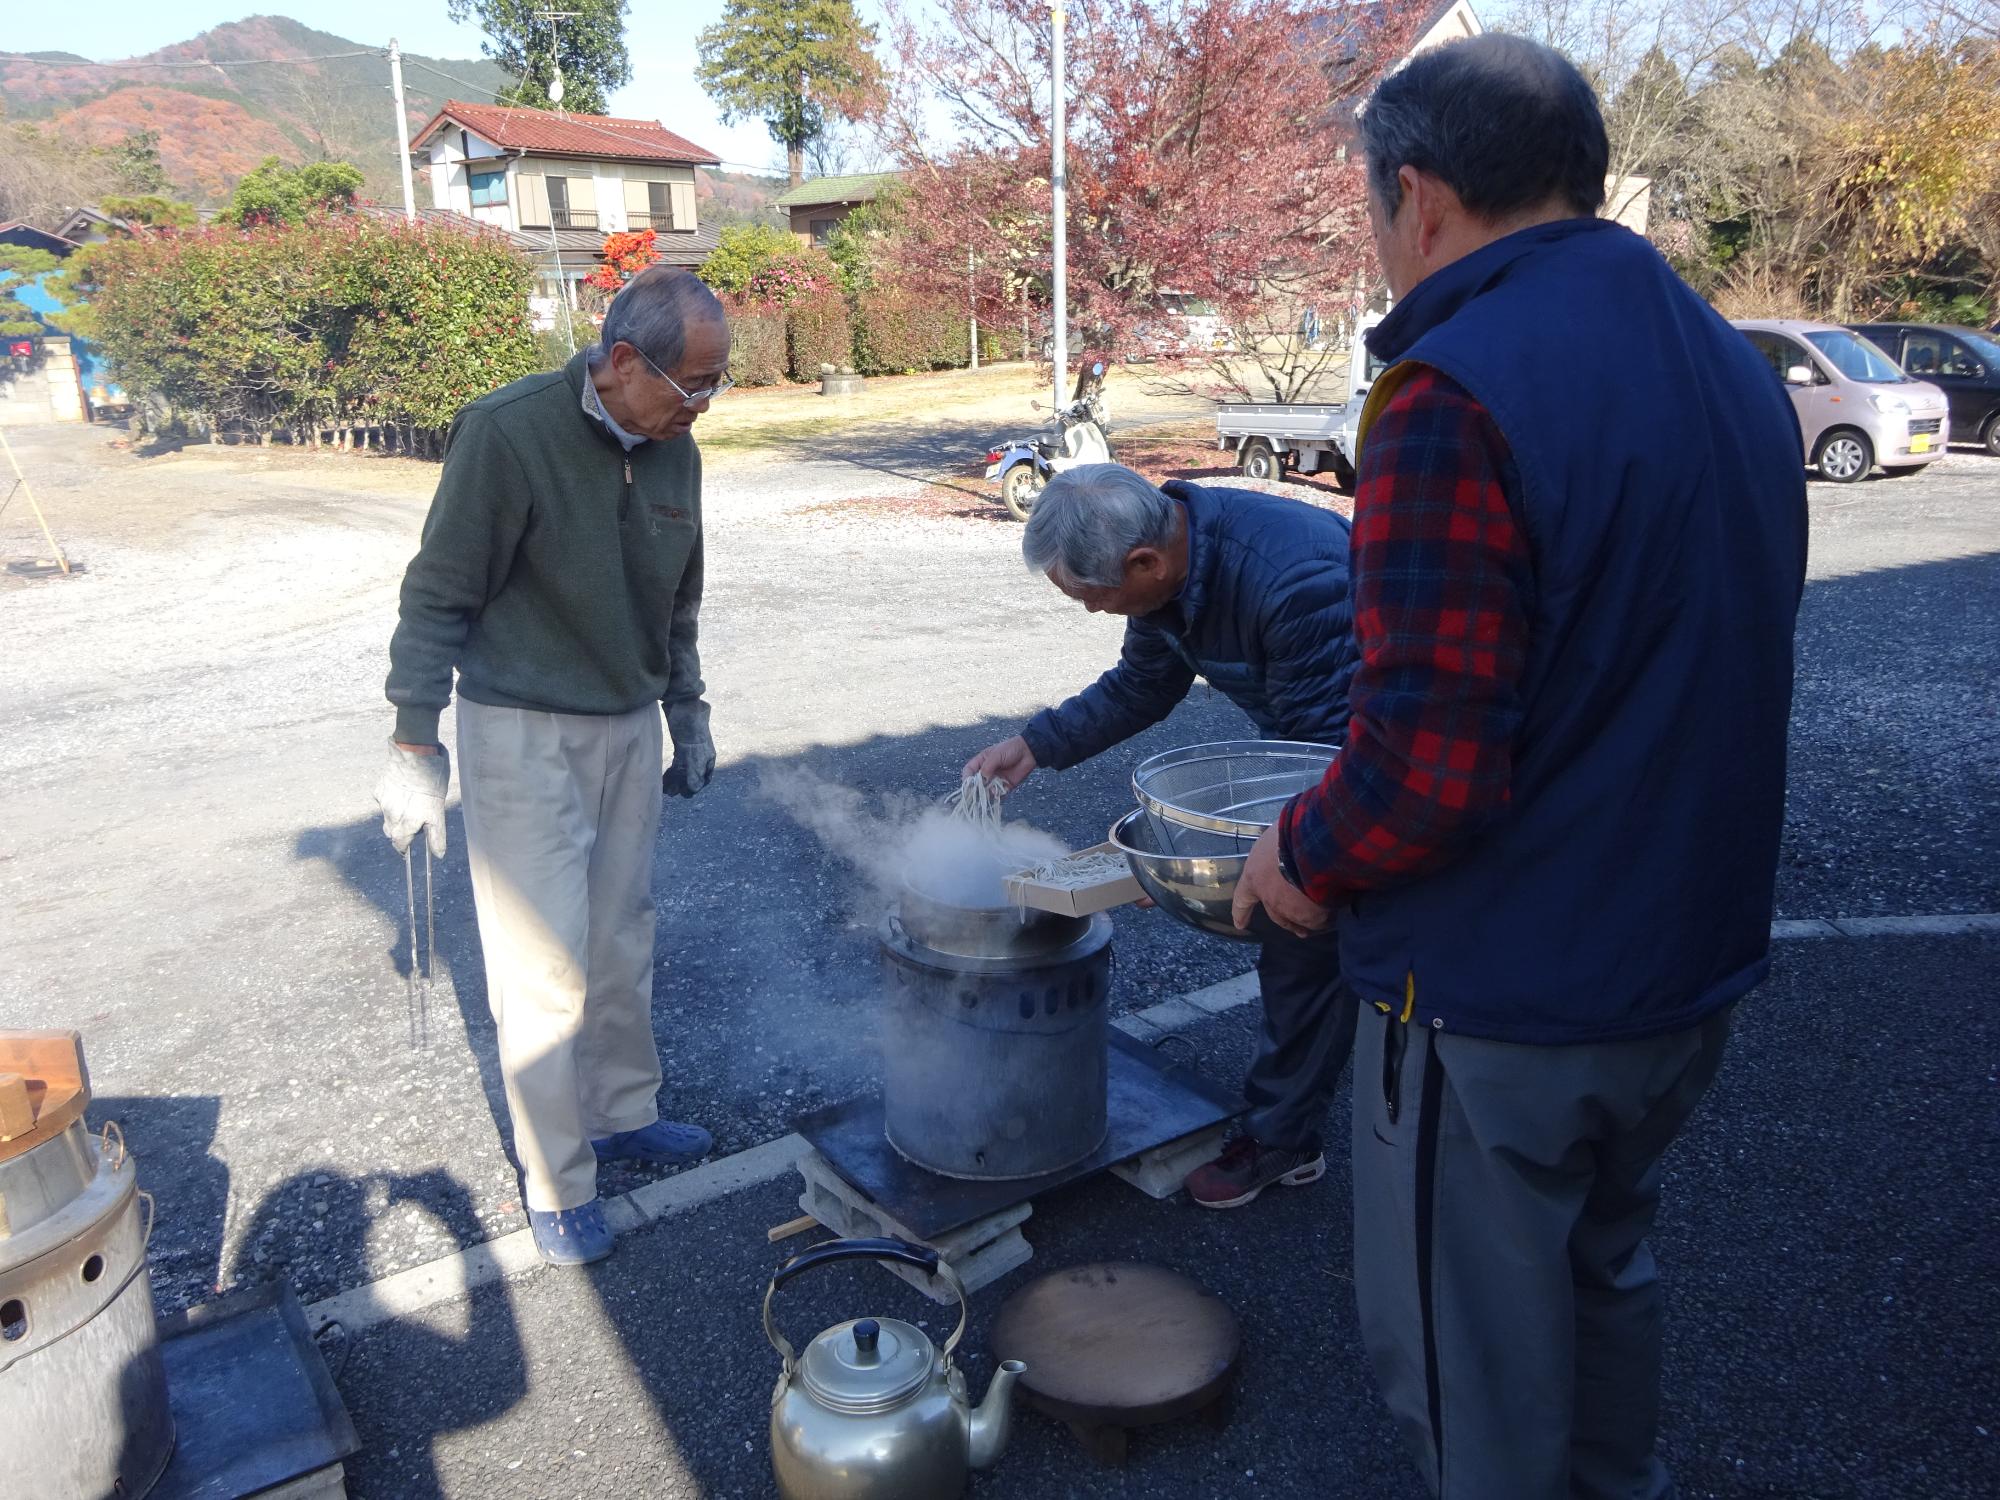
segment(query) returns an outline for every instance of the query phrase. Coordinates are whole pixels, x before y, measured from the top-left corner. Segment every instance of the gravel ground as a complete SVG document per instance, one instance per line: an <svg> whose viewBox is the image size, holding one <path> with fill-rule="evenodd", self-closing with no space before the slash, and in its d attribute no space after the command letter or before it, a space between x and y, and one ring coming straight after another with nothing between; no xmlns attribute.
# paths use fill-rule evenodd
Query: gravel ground
<svg viewBox="0 0 2000 1500"><path fill-rule="evenodd" d="M286 1276L308 1301L519 1225L470 901L457 844L438 872L438 978L421 1018L407 993L403 877L369 810L388 717L379 692L397 584L436 472L401 460L229 450L135 459L98 431L30 429L12 435L54 526L88 571L68 581L0 580L0 683L12 732L0 742L0 908L10 913L0 1010L10 1023L83 1029L103 1118L121 1119L162 1206L154 1279L162 1307L184 1306L232 1283ZM1020 569L1017 532L977 480L940 494L934 453L800 446L709 465L710 577L703 644L724 768L712 791L668 811L655 873L662 914L656 1023L668 1066L668 1108L709 1125L725 1153L774 1136L798 1110L863 1088L874 1071L868 1032L876 903L760 790L809 771L880 797L943 791L965 757L1098 672L1116 654L1117 623L1084 615ZM1814 488L1813 564L1803 612L1792 801L1778 903L1781 916L2000 910L2000 774L1992 737L2000 640L2000 462L1959 452L1915 479ZM1018 795L1018 813L1076 844L1096 841L1125 806L1130 761L1148 750L1240 731L1234 708L1203 690L1117 761L1036 779ZM1123 911L1113 1009L1121 1012L1244 969L1249 951ZM1919 1052L1954 1035L1965 1067L1991 1073L1991 1039L1935 1026L1936 1000L1993 999L1991 951L1915 941L1895 950L1930 982ZM1969 1118L1933 1120L1930 1093L1909 1106L1951 1149L1927 1157L1847 1130L1819 1168L1922 1179L1971 1143ZM1835 974L1794 1016L1885 1014ZM1824 1405L1787 1409L1792 1441L1823 1449ZM41 550L17 504L0 525L0 556ZM1942 1204L1896 1195L1948 1219L1968 1189L1941 1186ZM1777 1485L1763 1493L1946 1493ZM1842 1246L1800 1232L1783 1243L1838 1258ZM636 1185L639 1174L606 1172L606 1192ZM521 1297L563 1294L538 1280Z"/></svg>

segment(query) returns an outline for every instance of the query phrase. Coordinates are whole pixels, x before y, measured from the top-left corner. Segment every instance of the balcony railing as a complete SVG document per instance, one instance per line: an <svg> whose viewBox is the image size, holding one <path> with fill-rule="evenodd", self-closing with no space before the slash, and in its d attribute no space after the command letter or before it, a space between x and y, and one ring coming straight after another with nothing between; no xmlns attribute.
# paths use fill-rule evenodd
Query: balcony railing
<svg viewBox="0 0 2000 1500"><path fill-rule="evenodd" d="M599 216L595 210L578 210L562 208L551 208L552 227L560 229L596 230L599 226Z"/></svg>
<svg viewBox="0 0 2000 1500"><path fill-rule="evenodd" d="M649 229L657 231L671 230L674 226L671 213L627 212L629 229L635 232Z"/></svg>

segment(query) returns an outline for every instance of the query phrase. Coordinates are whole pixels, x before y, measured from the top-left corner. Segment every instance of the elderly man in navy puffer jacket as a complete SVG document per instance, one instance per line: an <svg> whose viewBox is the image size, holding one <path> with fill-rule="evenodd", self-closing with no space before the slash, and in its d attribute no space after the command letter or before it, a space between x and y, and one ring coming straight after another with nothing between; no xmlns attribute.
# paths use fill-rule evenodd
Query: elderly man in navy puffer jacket
<svg viewBox="0 0 2000 1500"><path fill-rule="evenodd" d="M1200 675L1239 705L1264 737L1339 745L1346 735L1348 683L1356 664L1348 590L1349 527L1342 517L1297 501L1241 490L1169 482L1163 490L1121 465L1077 466L1053 479L1039 497L1022 541L1027 565L1090 611L1122 615L1128 621L1119 662L1083 692L1034 716L1022 733L982 751L965 768L1016 787L1037 768L1063 769L1089 759L1166 718ZM1259 1043L1244 1089L1251 1110L1217 1159L1191 1172L1186 1184L1193 1201L1215 1209L1243 1206L1270 1185L1303 1186L1325 1175L1320 1128L1353 1039L1356 1003L1340 976L1337 941L1331 933L1300 938L1266 923L1258 967L1264 1014Z"/></svg>

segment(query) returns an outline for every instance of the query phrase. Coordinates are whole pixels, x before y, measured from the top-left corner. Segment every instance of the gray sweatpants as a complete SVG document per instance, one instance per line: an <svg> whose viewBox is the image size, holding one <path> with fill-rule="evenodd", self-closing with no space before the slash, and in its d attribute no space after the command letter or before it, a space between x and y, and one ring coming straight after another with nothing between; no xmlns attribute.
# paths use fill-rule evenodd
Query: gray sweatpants
<svg viewBox="0 0 2000 1500"><path fill-rule="evenodd" d="M488 706L460 698L457 712L460 782L472 886L515 1146L530 1210L575 1208L597 1197L594 1138L643 1127L657 1119L662 1072L652 1026L655 921L650 872L662 807L662 713L657 704L616 716L567 715Z"/></svg>
<svg viewBox="0 0 2000 1500"><path fill-rule="evenodd" d="M1353 1042L1357 1001L1341 977L1337 934L1331 931L1302 940L1265 921L1253 930L1264 938L1257 965L1261 1003L1260 1032L1243 1090L1250 1109L1243 1122L1245 1131L1265 1147L1296 1151L1318 1146L1325 1119Z"/></svg>
<svg viewBox="0 0 2000 1500"><path fill-rule="evenodd" d="M1656 1453L1663 1304L1647 1238L1658 1207L1661 1157L1716 1076L1728 1031L1727 1010L1688 1030L1639 1040L1568 1046L1526 1046L1458 1037L1389 1016L1363 1005L1357 1032L1353 1122L1355 1281L1362 1336L1385 1398L1433 1492L1449 1500L1657 1500L1673 1491Z"/></svg>

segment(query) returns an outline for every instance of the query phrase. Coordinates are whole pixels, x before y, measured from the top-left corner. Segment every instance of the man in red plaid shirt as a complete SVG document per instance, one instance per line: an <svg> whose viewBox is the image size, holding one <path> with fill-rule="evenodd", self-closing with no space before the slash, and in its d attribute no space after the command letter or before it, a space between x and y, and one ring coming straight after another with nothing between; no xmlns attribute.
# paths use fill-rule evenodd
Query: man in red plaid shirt
<svg viewBox="0 0 2000 1500"><path fill-rule="evenodd" d="M1635 235L1601 219L1608 145L1591 88L1561 55L1520 38L1488 35L1426 51L1382 82L1360 119L1376 245L1396 306L1368 338L1386 364L1363 414L1350 574L1357 648L1347 742L1322 786L1295 799L1253 850L1236 893L1239 925L1258 909L1298 934L1338 922L1342 967L1364 1002L1355 1045L1353 1145L1355 1280L1362 1334L1386 1399L1434 1492L1480 1500L1657 1500L1673 1490L1656 1452L1662 1301L1649 1245L1663 1155L1720 1067L1731 1006L1766 975L1806 516L1799 437L1785 394L1756 354Z"/></svg>

